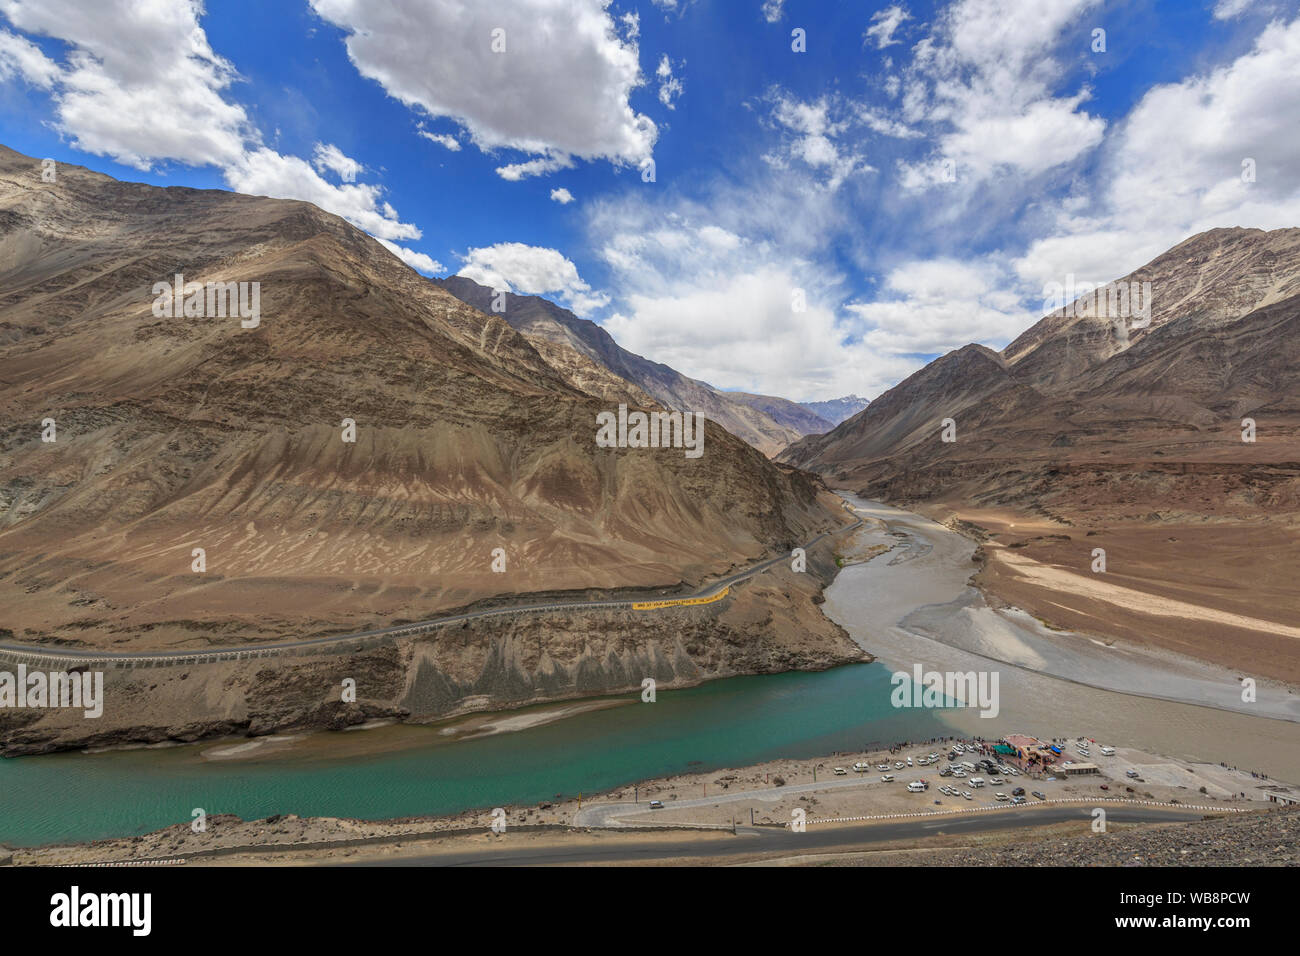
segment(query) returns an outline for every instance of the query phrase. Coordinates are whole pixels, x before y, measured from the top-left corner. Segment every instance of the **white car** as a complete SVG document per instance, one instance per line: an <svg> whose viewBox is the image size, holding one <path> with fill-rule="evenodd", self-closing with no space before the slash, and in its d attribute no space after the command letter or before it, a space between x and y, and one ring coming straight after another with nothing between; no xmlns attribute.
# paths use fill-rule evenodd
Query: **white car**
<svg viewBox="0 0 1300 956"><path fill-rule="evenodd" d="M963 778L967 776L966 772L962 769L958 769L953 771L952 776L960 778Z"/></svg>
<svg viewBox="0 0 1300 956"><path fill-rule="evenodd" d="M893 782L896 778L891 774L882 775L881 780L883 782Z"/></svg>
<svg viewBox="0 0 1300 956"><path fill-rule="evenodd" d="M847 775L848 772L846 768L842 767L835 767L832 772L836 775Z"/></svg>
<svg viewBox="0 0 1300 956"><path fill-rule="evenodd" d="M939 754L931 752L927 757L928 761L933 762L937 761L939 758Z"/></svg>
<svg viewBox="0 0 1300 956"><path fill-rule="evenodd" d="M1009 797L1006 793L1000 792L995 793L995 798L999 801L1008 801Z"/></svg>
<svg viewBox="0 0 1300 956"><path fill-rule="evenodd" d="M901 761L897 761L894 765L894 769L900 769L898 770L904 769L906 765Z"/></svg>
<svg viewBox="0 0 1300 956"><path fill-rule="evenodd" d="M1137 778L1139 775L1136 770L1131 769L1126 771L1126 776L1130 778Z"/></svg>
<svg viewBox="0 0 1300 956"><path fill-rule="evenodd" d="M910 757L906 758L906 763L908 767L913 766L913 758L909 756Z"/></svg>
<svg viewBox="0 0 1300 956"><path fill-rule="evenodd" d="M890 768L887 763L878 764L876 769L880 771L888 771Z"/></svg>
<svg viewBox="0 0 1300 956"><path fill-rule="evenodd" d="M963 791L963 795L965 799L969 800L973 800L973 795L968 791Z"/></svg>
<svg viewBox="0 0 1300 956"><path fill-rule="evenodd" d="M853 766L853 770L860 773L868 771L870 768L868 764L861 762L855 762Z"/></svg>
<svg viewBox="0 0 1300 956"><path fill-rule="evenodd" d="M1006 782L1003 778L999 777L992 777L987 781L992 785L1001 785Z"/></svg>
<svg viewBox="0 0 1300 956"><path fill-rule="evenodd" d="M1105 746L1100 747L1100 754L1107 756L1113 756L1116 752L1113 747Z"/></svg>
<svg viewBox="0 0 1300 956"><path fill-rule="evenodd" d="M925 784L924 784L919 781L913 781L907 785L907 790L914 793L923 792L926 788Z"/></svg>

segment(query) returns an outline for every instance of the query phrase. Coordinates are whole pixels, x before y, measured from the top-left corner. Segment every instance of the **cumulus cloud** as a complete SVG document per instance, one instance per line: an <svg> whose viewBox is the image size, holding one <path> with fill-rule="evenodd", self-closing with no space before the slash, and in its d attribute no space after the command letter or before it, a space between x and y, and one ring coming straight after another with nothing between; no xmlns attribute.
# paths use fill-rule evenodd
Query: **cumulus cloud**
<svg viewBox="0 0 1300 956"><path fill-rule="evenodd" d="M956 164L963 178L983 179L1003 170L1034 176L1072 161L1101 143L1106 121L1081 109L1091 94L1084 88L1063 96L1057 92L1065 71L1052 55L1066 29L1077 26L1080 16L1098 4L1099 0L959 0L940 14L931 33L916 45L914 59L906 70L901 119L912 124L925 123L936 129L936 156ZM913 177L913 183L927 183L927 176Z"/></svg>
<svg viewBox="0 0 1300 956"><path fill-rule="evenodd" d="M0 9L18 30L56 37L72 45L54 91L56 124L81 151L110 157L126 165L148 170L157 160L174 160L188 164L225 166L239 159L252 132L244 109L223 99L222 93L237 77L232 65L213 51L198 21L199 4L177 1L144 5L126 0L109 0L89 5L71 0L3 0Z"/></svg>
<svg viewBox="0 0 1300 956"><path fill-rule="evenodd" d="M1001 347L1040 317L1034 311L1022 307L1016 278L997 260L960 261L949 259L911 261L894 268L885 279L883 294L872 302L850 302L845 308L863 321L862 343L876 352L898 356L938 355L976 341Z"/></svg>
<svg viewBox="0 0 1300 956"><path fill-rule="evenodd" d="M491 4L433 4L408 0L378 4L363 0L310 0L316 14L345 32L348 57L361 74L379 83L392 96L428 117L446 117L459 123L481 150L511 149L542 158L503 166L499 172L508 179L541 174L571 165L572 158L603 159L618 164L639 164L651 156L657 133L656 124L630 107L629 94L643 82L635 39L626 32L620 37L605 0L504 0Z"/></svg>
<svg viewBox="0 0 1300 956"><path fill-rule="evenodd" d="M314 148L313 159L313 164L319 172L331 171L346 183L355 182L357 176L362 170L361 164L344 154L336 145L317 143Z"/></svg>
<svg viewBox="0 0 1300 956"><path fill-rule="evenodd" d="M407 248L382 238L377 238L379 242L396 255L405 263L418 271L427 275L431 275L444 272L445 268L442 263L425 254Z"/></svg>
<svg viewBox="0 0 1300 956"><path fill-rule="evenodd" d="M1275 22L1264 28L1249 51L1222 67L1149 89L1116 130L1093 195L1060 210L1053 233L1034 242L1015 264L1020 275L1035 282L1057 281L1070 272L1096 282L1118 278L1192 234L1219 226L1278 228L1300 223L1300 143L1294 135L1295 117L1300 114L1300 86L1294 82L1295 64L1300 61L1300 18L1289 23Z"/></svg>
<svg viewBox="0 0 1300 956"><path fill-rule="evenodd" d="M658 97L661 103L670 109L675 109L674 100L682 94L684 88L680 78L674 76L672 63L668 55L664 54L656 70L656 75L659 81Z"/></svg>
<svg viewBox="0 0 1300 956"><path fill-rule="evenodd" d="M566 205L574 201L574 197L570 191L566 188L560 187L551 190L550 195L551 199L563 205Z"/></svg>
<svg viewBox="0 0 1300 956"><path fill-rule="evenodd" d="M877 12L872 17L870 23L864 34L864 44L874 41L876 49L882 49L901 42L893 37L895 33L904 21L911 19L910 14L901 5L893 5Z"/></svg>
<svg viewBox="0 0 1300 956"><path fill-rule="evenodd" d="M851 124L852 109L839 98L827 95L811 101L803 101L788 93L774 90L769 96L772 106L770 121L783 135L779 146L765 154L763 158L776 168L783 169L797 163L817 171L825 178L821 181L827 189L834 191L853 173L874 170L843 136Z"/></svg>
<svg viewBox="0 0 1300 956"><path fill-rule="evenodd" d="M34 44L28 40L7 31L0 30L0 81L18 77L31 84L43 88L50 88L61 75L61 69L52 61Z"/></svg>
<svg viewBox="0 0 1300 956"><path fill-rule="evenodd" d="M761 11L763 18L769 23L774 23L779 21L783 14L784 0L763 0Z"/></svg>
<svg viewBox="0 0 1300 956"><path fill-rule="evenodd" d="M70 46L65 67L33 56L31 43L21 38L0 41L0 70L8 63L51 90L56 127L77 149L146 170L163 161L219 168L231 189L252 194L309 201L383 240L410 240L422 235L416 226L402 222L397 212L382 199L382 187L354 182L363 167L332 144L316 144L312 162L266 148L242 106L225 99L238 74L231 64L214 52L198 19L204 10L198 0L160 0L147 4L124 0L101 0L93 5L70 0L0 0L0 10L18 30L59 38ZM320 175L328 170L343 182L330 183Z"/></svg>
<svg viewBox="0 0 1300 956"><path fill-rule="evenodd" d="M488 247L473 248L463 257L464 264L458 274L493 289L528 295L546 295L557 299L578 315L583 316L608 304L609 298L602 293L596 292L581 278L574 263L556 249L505 241Z"/></svg>

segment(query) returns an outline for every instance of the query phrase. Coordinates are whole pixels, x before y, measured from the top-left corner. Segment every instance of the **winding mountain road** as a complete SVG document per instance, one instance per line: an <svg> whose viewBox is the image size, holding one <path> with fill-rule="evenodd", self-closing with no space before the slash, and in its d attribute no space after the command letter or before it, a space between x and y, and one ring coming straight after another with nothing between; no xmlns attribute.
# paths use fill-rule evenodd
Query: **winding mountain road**
<svg viewBox="0 0 1300 956"><path fill-rule="evenodd" d="M722 598L733 585L764 572L779 562L790 559L788 554L781 554L717 581L694 593L656 599L634 598L588 601L548 602L497 607L465 612L416 622L339 635L331 635L294 641L247 645L242 647L196 651L192 649L116 652L19 644L0 641L0 659L36 666L102 666L121 667L182 665L275 656L355 644L354 650L395 637L425 633L439 628L500 615L614 609L634 611L651 611L685 602L700 605ZM805 552L826 538L846 533L864 523L860 518L853 523L818 535L802 546ZM845 510L854 513L846 503Z"/></svg>

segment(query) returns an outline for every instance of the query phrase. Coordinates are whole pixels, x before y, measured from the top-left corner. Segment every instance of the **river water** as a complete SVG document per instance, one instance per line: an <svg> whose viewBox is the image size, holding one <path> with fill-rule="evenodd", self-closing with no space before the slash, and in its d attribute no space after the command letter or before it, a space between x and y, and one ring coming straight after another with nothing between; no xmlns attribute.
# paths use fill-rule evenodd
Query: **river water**
<svg viewBox="0 0 1300 956"><path fill-rule="evenodd" d="M1191 665L1169 666L1144 659L1099 658L1007 617L996 620L964 583L971 571L968 541L927 519L850 497L878 530L863 532L859 543L888 542L894 549L870 562L846 567L827 591L826 613L880 660L822 672L731 678L680 691L661 691L652 705L633 695L538 727L474 737L452 733L464 721L312 735L245 749L234 742L0 760L0 842L22 846L139 834L191 819L192 808L254 820L278 813L372 819L451 813L593 793L668 774L743 766L773 759L865 750L869 745L955 734L995 737L1017 731L1043 736L1087 735L1160 753L1267 771L1281 780L1300 781L1300 724L1136 695L1145 687L1162 695L1204 695L1215 677ZM999 678L999 716L983 719L975 708L899 709L891 704L891 671L911 672L918 663L928 670L997 670ZM1061 678L1073 668L1103 686L1127 686L1127 694ZM518 725L554 708L532 708L509 716Z"/></svg>

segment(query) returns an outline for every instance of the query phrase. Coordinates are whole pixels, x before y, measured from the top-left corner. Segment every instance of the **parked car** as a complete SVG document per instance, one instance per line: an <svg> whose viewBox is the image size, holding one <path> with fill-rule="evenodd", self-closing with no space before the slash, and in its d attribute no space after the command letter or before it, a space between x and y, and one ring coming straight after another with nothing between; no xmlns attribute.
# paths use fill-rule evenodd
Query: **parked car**
<svg viewBox="0 0 1300 956"><path fill-rule="evenodd" d="M913 758L909 756L909 757L906 758L906 763L908 767L913 766Z"/></svg>
<svg viewBox="0 0 1300 956"><path fill-rule="evenodd" d="M664 804L659 800L652 800L649 805L650 809L660 809L664 808Z"/></svg>
<svg viewBox="0 0 1300 956"><path fill-rule="evenodd" d="M1137 778L1139 775L1136 770L1131 769L1126 771L1126 776L1130 778Z"/></svg>
<svg viewBox="0 0 1300 956"><path fill-rule="evenodd" d="M1012 796L1023 796L1026 792L1023 787L1016 787L1012 792Z"/></svg>
<svg viewBox="0 0 1300 956"><path fill-rule="evenodd" d="M913 781L907 785L907 790L914 793L919 792L923 792L927 786L919 781Z"/></svg>
<svg viewBox="0 0 1300 956"><path fill-rule="evenodd" d="M891 768L888 763L882 763L877 765L876 769L880 771L887 771Z"/></svg>
<svg viewBox="0 0 1300 956"><path fill-rule="evenodd" d="M1026 798L1023 796L1016 796L1012 798L1011 803L1014 805L1021 805L1026 803Z"/></svg>
<svg viewBox="0 0 1300 956"><path fill-rule="evenodd" d="M1032 791L1032 795L1041 800L1045 800L1046 798L1045 794L1039 791Z"/></svg>
<svg viewBox="0 0 1300 956"><path fill-rule="evenodd" d="M1108 791L1109 789L1108 785L1103 784L1099 786L1101 790L1103 790Z"/></svg>
<svg viewBox="0 0 1300 956"><path fill-rule="evenodd" d="M860 773L868 771L871 767L869 765L863 762L855 762L853 765L853 770Z"/></svg>
<svg viewBox="0 0 1300 956"><path fill-rule="evenodd" d="M893 782L896 778L891 774L886 774L881 777L881 782Z"/></svg>
<svg viewBox="0 0 1300 956"><path fill-rule="evenodd" d="M963 791L963 795L965 799L969 800L973 800L973 796L971 792L967 791Z"/></svg>
<svg viewBox="0 0 1300 956"><path fill-rule="evenodd" d="M996 800L1001 801L1005 801L1009 800L1009 796L1005 793L1001 792L997 792L995 795Z"/></svg>
<svg viewBox="0 0 1300 956"><path fill-rule="evenodd" d="M1100 747L1100 754L1107 756L1113 756L1116 752L1113 747L1105 746Z"/></svg>
<svg viewBox="0 0 1300 956"><path fill-rule="evenodd" d="M835 767L832 772L836 775L847 775L848 772L846 768L842 767Z"/></svg>
<svg viewBox="0 0 1300 956"><path fill-rule="evenodd" d="M1006 781L1002 777L994 776L995 777L990 777L988 782L992 785L1003 785Z"/></svg>
<svg viewBox="0 0 1300 956"><path fill-rule="evenodd" d="M894 769L904 769L906 765L901 761L897 761L894 765Z"/></svg>

